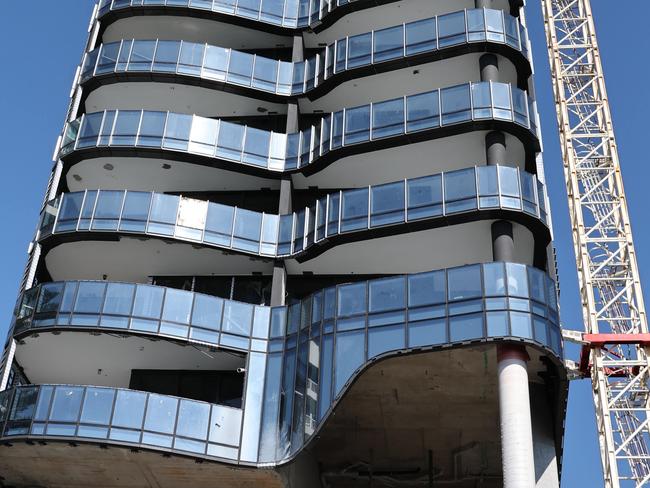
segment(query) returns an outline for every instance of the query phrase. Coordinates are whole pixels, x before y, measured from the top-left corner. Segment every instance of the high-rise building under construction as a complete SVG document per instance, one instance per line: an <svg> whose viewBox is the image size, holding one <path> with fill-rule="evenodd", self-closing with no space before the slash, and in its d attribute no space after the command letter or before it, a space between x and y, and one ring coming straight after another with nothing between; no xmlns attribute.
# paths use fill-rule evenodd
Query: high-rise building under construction
<svg viewBox="0 0 650 488"><path fill-rule="evenodd" d="M212 488L501 487L508 476L519 487L558 488L567 386L560 333L550 217L544 181L531 55L522 1L515 0L102 0L95 8L43 205L2 360L0 403L0 487Z"/></svg>

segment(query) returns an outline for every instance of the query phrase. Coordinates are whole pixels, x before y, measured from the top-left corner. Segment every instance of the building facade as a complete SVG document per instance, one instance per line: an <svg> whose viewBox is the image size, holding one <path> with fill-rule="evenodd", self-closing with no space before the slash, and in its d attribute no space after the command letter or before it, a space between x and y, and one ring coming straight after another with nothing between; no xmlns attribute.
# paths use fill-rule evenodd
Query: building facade
<svg viewBox="0 0 650 488"><path fill-rule="evenodd" d="M558 487L566 392L549 212L543 172L530 47L522 2L513 0L102 0L95 8L43 205L2 360L0 391L0 483L18 487L390 487L394 486L507 487Z"/></svg>

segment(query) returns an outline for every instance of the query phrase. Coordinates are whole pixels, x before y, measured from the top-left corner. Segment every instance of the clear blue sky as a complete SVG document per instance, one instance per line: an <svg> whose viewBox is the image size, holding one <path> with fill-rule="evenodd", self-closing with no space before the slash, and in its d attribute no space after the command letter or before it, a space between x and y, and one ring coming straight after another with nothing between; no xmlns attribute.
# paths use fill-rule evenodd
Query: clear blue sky
<svg viewBox="0 0 650 488"><path fill-rule="evenodd" d="M37 223L39 207L47 181L54 144L62 126L74 71L80 60L93 1L89 0L40 0L25 8L25 2L3 2L3 11L0 17L0 57L3 67L0 79L0 145L3 149L4 190L0 195L4 218L4 234L0 244L0 335L4 338L25 263L27 247ZM648 97L635 95L643 85L632 80L648 79L650 68L637 54L650 52L646 18L650 17L650 2L629 2L635 11L621 9L621 3L608 0L592 0L619 146L642 277L650 279L650 235L642 197L646 183L650 178L650 164L642 157L648 134L638 120L649 108ZM569 223L539 0L529 0L528 21L536 59L538 101L544 133L546 171L552 206L561 282L562 318L566 328L581 328L581 317ZM581 381L571 384L564 451L563 488L603 487L589 382ZM569 356L578 354L574 348L568 348Z"/></svg>

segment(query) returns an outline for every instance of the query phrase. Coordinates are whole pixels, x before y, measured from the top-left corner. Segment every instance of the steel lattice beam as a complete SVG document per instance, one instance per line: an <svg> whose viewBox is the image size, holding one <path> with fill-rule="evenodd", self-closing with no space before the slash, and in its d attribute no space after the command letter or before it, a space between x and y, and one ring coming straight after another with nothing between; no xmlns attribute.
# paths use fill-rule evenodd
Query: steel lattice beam
<svg viewBox="0 0 650 488"><path fill-rule="evenodd" d="M589 0L542 0L549 56L553 82L578 273L585 330L587 334L647 334L648 328L615 139L591 8ZM591 375L601 453L606 487L638 486L650 485L650 388L648 382L650 363L643 342L617 340L590 348Z"/></svg>

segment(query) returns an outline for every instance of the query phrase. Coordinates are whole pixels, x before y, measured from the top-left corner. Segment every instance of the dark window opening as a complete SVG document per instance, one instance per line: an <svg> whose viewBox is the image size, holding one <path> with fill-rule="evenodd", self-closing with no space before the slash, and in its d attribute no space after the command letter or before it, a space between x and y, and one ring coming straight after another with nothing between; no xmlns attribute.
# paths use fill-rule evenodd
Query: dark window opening
<svg viewBox="0 0 650 488"><path fill-rule="evenodd" d="M238 408L241 408L245 375L231 371L201 371L167 370L132 370L129 389L180 397Z"/></svg>
<svg viewBox="0 0 650 488"><path fill-rule="evenodd" d="M156 276L151 278L153 285L196 292L227 299L258 305L270 305L272 277L268 276Z"/></svg>

